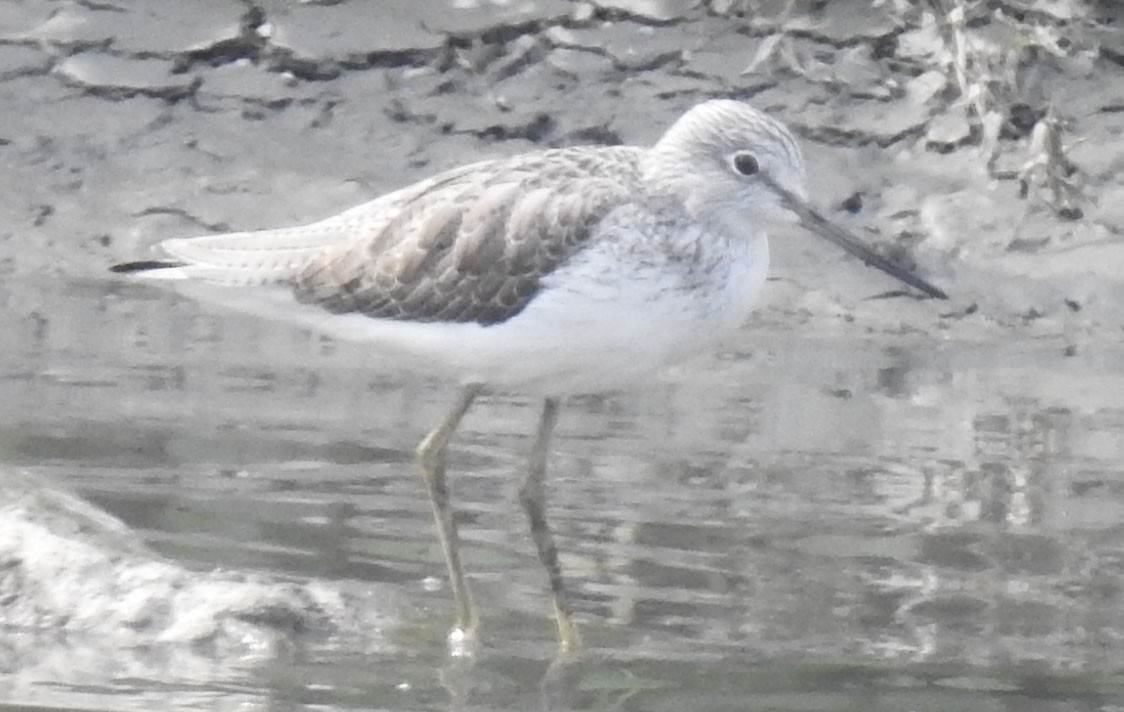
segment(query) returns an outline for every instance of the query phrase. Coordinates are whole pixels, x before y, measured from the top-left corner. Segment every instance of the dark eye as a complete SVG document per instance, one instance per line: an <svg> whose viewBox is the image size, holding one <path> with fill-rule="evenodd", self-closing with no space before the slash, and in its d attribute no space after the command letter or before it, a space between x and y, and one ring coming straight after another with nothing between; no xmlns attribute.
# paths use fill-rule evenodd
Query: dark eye
<svg viewBox="0 0 1124 712"><path fill-rule="evenodd" d="M736 153L732 159L732 165L735 171L741 175L746 176L751 176L756 174L760 168L757 159L751 153Z"/></svg>

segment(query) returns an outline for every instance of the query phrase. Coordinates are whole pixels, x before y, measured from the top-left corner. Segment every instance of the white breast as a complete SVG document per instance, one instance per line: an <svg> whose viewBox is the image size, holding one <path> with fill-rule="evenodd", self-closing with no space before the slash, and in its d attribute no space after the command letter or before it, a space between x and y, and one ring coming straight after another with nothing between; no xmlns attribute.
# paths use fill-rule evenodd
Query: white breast
<svg viewBox="0 0 1124 712"><path fill-rule="evenodd" d="M670 242L653 241L650 235L632 235L636 239L599 240L543 280L543 289L522 312L502 323L486 326L473 323L424 323L376 319L359 314L331 314L313 306L297 303L286 287L230 288L192 281L179 282L176 286L193 297L263 316L298 323L345 340L371 343L375 350L372 361L376 367L404 368L428 375L541 394L562 395L612 390L651 376L653 372L713 347L734 334L746 319L765 281L769 256L765 234L731 237L708 234L698 226L676 232Z"/></svg>
<svg viewBox="0 0 1124 712"><path fill-rule="evenodd" d="M712 348L729 337L743 324L764 283L768 265L768 244L763 234L752 240L697 235L681 235L681 244L698 253L690 256L659 250L636 251L632 246L604 240L544 280L544 289L523 312L504 323L486 327L464 324L452 341L455 354L433 354L451 370L462 368L461 378L555 394L592 392L615 388L651 376L652 372Z"/></svg>

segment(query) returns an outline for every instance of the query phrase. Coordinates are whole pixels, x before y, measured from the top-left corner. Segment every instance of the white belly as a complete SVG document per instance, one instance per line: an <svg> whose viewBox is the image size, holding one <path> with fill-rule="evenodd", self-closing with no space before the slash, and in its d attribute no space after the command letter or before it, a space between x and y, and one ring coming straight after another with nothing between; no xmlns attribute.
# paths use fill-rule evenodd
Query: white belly
<svg viewBox="0 0 1124 712"><path fill-rule="evenodd" d="M591 392L615 388L650 376L653 372L697 354L710 351L742 326L765 280L768 262L767 242L762 238L753 245L742 242L702 281L686 284L681 273L654 266L639 268L627 262L609 261L598 263L603 256L594 253L547 280L547 288L524 311L504 324L486 328L463 341L463 349L478 349L480 380L491 383L558 393Z"/></svg>
<svg viewBox="0 0 1124 712"><path fill-rule="evenodd" d="M713 240L702 246L708 270L685 270L681 261L661 251L637 253L609 240L586 251L543 280L543 289L519 314L502 323L486 326L473 323L420 323L376 319L356 314L331 314L315 307L298 304L285 288L222 288L189 282L176 284L191 296L268 317L299 323L344 340L371 343L376 350L372 365L409 369L423 374L539 394L564 395L611 390L651 376L653 372L694 355L710 351L742 326L764 282L768 266L768 244L765 235Z"/></svg>
<svg viewBox="0 0 1124 712"><path fill-rule="evenodd" d="M627 255L615 254L611 242L585 253L544 280L544 290L519 314L503 323L484 327L476 324L417 324L369 320L350 336L407 349L426 369L468 382L560 395L613 389L650 376L652 372L696 354L706 352L736 331L744 322L764 282L768 265L768 244L763 235L753 240L738 239L711 246L720 251L710 272L688 276L672 262L638 262Z"/></svg>

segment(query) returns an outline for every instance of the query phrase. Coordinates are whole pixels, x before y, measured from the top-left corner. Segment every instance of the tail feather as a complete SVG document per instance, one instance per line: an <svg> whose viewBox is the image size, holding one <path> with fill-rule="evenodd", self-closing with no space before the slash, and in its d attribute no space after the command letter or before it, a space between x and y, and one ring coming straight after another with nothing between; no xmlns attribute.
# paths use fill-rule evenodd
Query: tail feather
<svg viewBox="0 0 1124 712"><path fill-rule="evenodd" d="M128 262L112 266L112 272L151 278L191 278L234 286L249 286L285 282L292 279L309 260L320 254L329 246L351 238L353 234L360 231L349 225L341 227L313 225L300 228L234 233L165 240L158 245L169 258Z"/></svg>
<svg viewBox="0 0 1124 712"><path fill-rule="evenodd" d="M112 265L109 270L114 273L119 273L126 274L181 267L185 266L185 263L171 260L140 260Z"/></svg>
<svg viewBox="0 0 1124 712"><path fill-rule="evenodd" d="M180 279L190 278L232 286L252 286L285 283L293 280L308 263L334 247L378 233L394 215L391 203L404 191L399 191L358 206L333 217L303 226L168 239L159 243L160 248L169 258L128 262L110 267L112 272L130 274L151 278Z"/></svg>

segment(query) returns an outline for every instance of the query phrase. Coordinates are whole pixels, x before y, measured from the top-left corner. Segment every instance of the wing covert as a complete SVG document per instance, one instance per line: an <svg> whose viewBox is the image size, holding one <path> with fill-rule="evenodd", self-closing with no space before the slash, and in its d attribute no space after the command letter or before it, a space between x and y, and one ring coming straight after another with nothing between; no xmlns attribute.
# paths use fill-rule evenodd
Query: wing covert
<svg viewBox="0 0 1124 712"><path fill-rule="evenodd" d="M356 312L375 318L436 322L474 322L486 325L501 322L520 312L538 292L542 278L581 248L595 233L604 215L633 198L636 183L635 154L629 149L603 149L606 159L591 172L586 148L580 161L567 162L567 148L538 154L537 161L499 166L475 179L462 173L454 181L435 180L430 187L395 207L394 216L375 233L324 252L297 274L293 282L297 298L336 313Z"/></svg>

